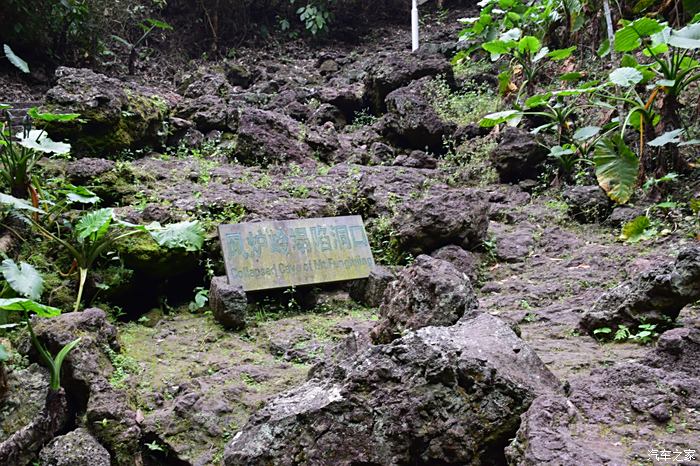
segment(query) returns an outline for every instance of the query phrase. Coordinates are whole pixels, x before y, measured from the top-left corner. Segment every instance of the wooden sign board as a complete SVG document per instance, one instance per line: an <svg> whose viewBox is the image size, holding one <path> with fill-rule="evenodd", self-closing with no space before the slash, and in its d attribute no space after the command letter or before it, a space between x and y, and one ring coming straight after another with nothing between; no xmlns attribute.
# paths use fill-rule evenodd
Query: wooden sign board
<svg viewBox="0 0 700 466"><path fill-rule="evenodd" d="M277 221L253 222L219 226L219 232L229 283L241 283L245 291L258 290L355 279L368 277L374 262L361 216L338 217Z"/></svg>

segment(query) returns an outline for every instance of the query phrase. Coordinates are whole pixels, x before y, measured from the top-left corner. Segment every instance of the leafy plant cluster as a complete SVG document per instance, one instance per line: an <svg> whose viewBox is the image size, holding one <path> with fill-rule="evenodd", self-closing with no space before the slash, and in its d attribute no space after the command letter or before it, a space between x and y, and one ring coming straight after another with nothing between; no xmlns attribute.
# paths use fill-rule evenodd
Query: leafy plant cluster
<svg viewBox="0 0 700 466"><path fill-rule="evenodd" d="M700 63L697 58L700 47L700 28L699 17L683 28L675 29L660 20L644 17L633 21L622 20L620 29L615 32L613 49L621 55L620 66L608 74L607 79L585 80L586 73L571 70L558 77L558 89L526 97L524 86L520 87L513 109L489 114L480 123L488 127L504 123L516 125L524 120L540 122L531 132L546 135L555 142L548 144L550 157L559 167L559 177L568 182L576 166L591 166L600 185L614 202L625 204L630 200L635 190L647 180L660 180L669 174L684 172L688 166L681 154L681 147L699 143L689 135L690 122L683 119L681 100L684 92L700 79ZM537 63L535 57L566 58L574 49L566 49L545 53L535 37L526 37L517 42L513 40L483 43L483 48L498 58L502 55L511 54L523 71L525 85L530 84L538 72L528 68ZM586 115L599 115L597 122Z"/></svg>
<svg viewBox="0 0 700 466"><path fill-rule="evenodd" d="M58 0L40 1L6 0L3 4L3 13L0 17L0 42L4 42L33 59L63 64L72 63L86 63L97 64L107 62L114 54L110 49L110 44L106 39L114 35L125 38L129 38L137 33L143 20L161 12L167 5L166 0L156 0L145 2L138 0L122 0L117 3L107 0Z"/></svg>
<svg viewBox="0 0 700 466"><path fill-rule="evenodd" d="M632 330L627 326L620 324L614 332L612 328L608 327L602 327L594 330L593 333L597 338L608 339L612 336L612 339L617 342L631 341L642 344L651 344L659 335L656 324L639 324L636 330Z"/></svg>
<svg viewBox="0 0 700 466"><path fill-rule="evenodd" d="M512 38L514 31L518 31L521 36L529 35L541 40L553 34L553 29L559 25L565 25L567 32L567 42L571 40L569 36L582 28L585 19L584 13L585 0L549 0L539 1L517 0L482 0L478 4L481 8L479 16L459 20L466 26L459 34L460 41L467 41L469 45L466 49L456 55L455 61L460 61L466 59L481 48L483 43Z"/></svg>

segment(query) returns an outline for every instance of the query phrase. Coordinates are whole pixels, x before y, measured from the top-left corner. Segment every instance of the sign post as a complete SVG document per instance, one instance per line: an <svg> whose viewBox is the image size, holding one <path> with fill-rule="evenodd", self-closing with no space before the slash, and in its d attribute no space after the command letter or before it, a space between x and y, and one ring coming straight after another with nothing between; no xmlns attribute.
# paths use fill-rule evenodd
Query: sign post
<svg viewBox="0 0 700 466"><path fill-rule="evenodd" d="M366 278L374 264L369 242L360 216L337 217L245 223L218 226L229 283L240 283L245 291L258 290Z"/></svg>
<svg viewBox="0 0 700 466"><path fill-rule="evenodd" d="M417 0L412 0L412 8L411 12L412 22L412 51L414 52L418 50L419 46L419 20L418 11Z"/></svg>

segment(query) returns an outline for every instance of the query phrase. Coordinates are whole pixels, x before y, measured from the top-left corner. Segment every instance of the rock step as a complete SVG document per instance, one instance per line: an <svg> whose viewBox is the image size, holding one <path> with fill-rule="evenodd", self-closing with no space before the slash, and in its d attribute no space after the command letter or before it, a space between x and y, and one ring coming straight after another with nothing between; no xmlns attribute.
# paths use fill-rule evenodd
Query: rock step
<svg viewBox="0 0 700 466"><path fill-rule="evenodd" d="M31 108L40 106L43 102L0 102L0 103L5 105L9 105L10 108L8 109L10 113L13 132L22 130L22 121L28 112ZM1 118L4 120L4 113Z"/></svg>

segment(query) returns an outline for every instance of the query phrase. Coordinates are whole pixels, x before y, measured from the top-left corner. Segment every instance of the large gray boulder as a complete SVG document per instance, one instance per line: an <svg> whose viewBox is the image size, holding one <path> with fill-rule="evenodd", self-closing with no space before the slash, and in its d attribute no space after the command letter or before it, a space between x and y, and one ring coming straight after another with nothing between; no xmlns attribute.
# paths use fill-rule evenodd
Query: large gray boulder
<svg viewBox="0 0 700 466"><path fill-rule="evenodd" d="M559 383L530 348L504 322L493 316L482 314L449 327L426 327L386 345L371 346L337 364L313 373L312 378L303 385L277 397L256 413L225 449L224 460L225 466L271 464L279 465L376 464L388 465L411 464L484 464L485 459L502 457L502 447L518 428L519 418L537 395L559 391Z"/></svg>
<svg viewBox="0 0 700 466"><path fill-rule="evenodd" d="M39 457L41 466L110 466L110 462L111 458L109 453L85 428L79 428L69 433L55 438L41 450Z"/></svg>
<svg viewBox="0 0 700 466"><path fill-rule="evenodd" d="M386 110L386 98L391 92L425 76L435 76L442 75L451 83L454 79L453 70L449 61L444 56L436 55L415 54L408 52L389 52L379 54L370 62L366 68L365 86L367 99L371 105L371 109L377 114L382 113Z"/></svg>
<svg viewBox="0 0 700 466"><path fill-rule="evenodd" d="M175 95L163 93L154 89L125 83L87 69L60 67L56 71L57 84L46 93L46 107L52 111L62 113L80 113L80 121L51 123L48 128L49 135L56 140L67 139L72 143L72 155L84 155L103 156L123 149L148 145L154 147L160 145L165 134L163 124L178 99Z"/></svg>
<svg viewBox="0 0 700 466"><path fill-rule="evenodd" d="M275 163L292 162L300 164L311 158L313 150L306 141L307 131L301 124L288 116L277 112L252 108L242 108L238 117L237 150L237 158L243 163L261 165L267 165Z"/></svg>
<svg viewBox="0 0 700 466"><path fill-rule="evenodd" d="M468 277L448 262L425 255L420 255L413 264L400 272L396 281L389 284L380 307L380 321L372 331L372 338L375 343L387 343L401 336L404 332L430 326L449 326L457 322L462 316L478 307L478 301Z"/></svg>
<svg viewBox="0 0 700 466"><path fill-rule="evenodd" d="M519 128L507 127L502 133L498 146L491 152L490 157L499 175L501 183L515 183L527 179L536 179L543 170L542 162L547 158L547 151L536 141L535 137L528 132Z"/></svg>
<svg viewBox="0 0 700 466"><path fill-rule="evenodd" d="M618 325L632 326L644 323L666 325L677 318L681 310L687 305L700 299L700 244L695 243L682 248L675 262L655 268L619 285L603 295L582 317L579 326L590 332L602 327L613 328Z"/></svg>
<svg viewBox="0 0 700 466"><path fill-rule="evenodd" d="M400 249L415 255L428 254L441 247L452 244L461 246L465 249L472 249L480 245L485 238L488 226L488 217L489 207L486 196L478 190L464 189L430 193L426 197L401 204L392 222Z"/></svg>
<svg viewBox="0 0 700 466"><path fill-rule="evenodd" d="M390 283L395 280L396 276L395 271L386 266L376 265L370 271L368 278L357 280L351 283L349 290L350 297L354 300L368 307L380 307L386 290Z"/></svg>
<svg viewBox="0 0 700 466"><path fill-rule="evenodd" d="M444 148L443 139L454 133L457 127L454 123L445 121L439 116L432 103L428 90L433 78L429 77L424 77L392 92L386 98L387 114L385 118L384 133L391 140L404 147L423 150L428 149L434 152L442 152Z"/></svg>

